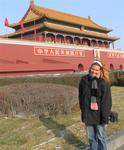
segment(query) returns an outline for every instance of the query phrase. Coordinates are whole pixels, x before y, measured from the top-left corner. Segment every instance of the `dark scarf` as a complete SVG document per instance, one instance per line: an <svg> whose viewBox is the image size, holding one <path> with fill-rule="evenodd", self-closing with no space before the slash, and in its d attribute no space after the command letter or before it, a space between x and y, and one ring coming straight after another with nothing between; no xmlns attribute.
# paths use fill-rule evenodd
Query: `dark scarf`
<svg viewBox="0 0 124 150"><path fill-rule="evenodd" d="M98 110L98 107L97 100L99 96L98 85L98 81L99 79L95 77L92 78L91 87L91 106L90 106L92 110Z"/></svg>

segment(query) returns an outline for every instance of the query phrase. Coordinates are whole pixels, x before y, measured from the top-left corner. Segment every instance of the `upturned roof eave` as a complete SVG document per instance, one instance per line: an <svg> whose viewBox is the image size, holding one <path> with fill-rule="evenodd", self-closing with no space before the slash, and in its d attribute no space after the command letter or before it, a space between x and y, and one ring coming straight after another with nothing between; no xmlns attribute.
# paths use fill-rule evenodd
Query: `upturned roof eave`
<svg viewBox="0 0 124 150"><path fill-rule="evenodd" d="M107 36L99 34L94 34L87 31L85 31L75 30L75 31L70 29L64 28L58 26L54 27L54 25L50 26L52 25L49 25L49 23L42 23L44 24L39 24L41 25L37 26L37 31L39 29L43 29L41 28L45 27L49 29L53 29L51 30L58 31L59 30L63 32L74 33L81 34L79 35L90 37L95 37L99 39L104 39L112 41L115 41L121 39L118 37L113 36L105 35ZM6 37L9 36L7 37L12 37L13 36L22 34L22 32L20 29L19 31L12 33L4 35L2 36ZM27 28L25 33L30 32L34 30L33 27L34 26L30 27L29 29Z"/></svg>
<svg viewBox="0 0 124 150"><path fill-rule="evenodd" d="M62 21L69 23L75 24L78 25L82 25L96 29L98 29L102 31L110 32L112 29L109 29L101 26L97 24L93 21L92 22L91 17L86 18L78 16L63 12L59 11L46 8L40 7L41 6L32 5L32 9L36 11L38 11L38 8L42 8L40 10L41 12L42 9L46 11L46 15L48 18L57 20ZM51 12L55 12L56 14L60 14L64 16L65 15L64 19L63 20L60 16L58 19L56 15L50 15L53 13L47 13L50 11ZM67 16L73 17L74 18L78 18L80 20L82 21L75 21L75 19L71 19L69 20ZM95 26L97 27L95 27L91 26L85 23L84 24L83 21L84 19L84 22L88 21L89 22ZM40 15L40 12L39 13Z"/></svg>
<svg viewBox="0 0 124 150"><path fill-rule="evenodd" d="M67 21L63 20L64 22L71 23L75 24L76 25L87 27L94 29L103 31L107 31L105 32L107 33L112 31L112 29L107 29L103 30L102 28L102 30L99 28L100 29L93 27L89 26L82 23L78 23L74 22L76 23L69 21ZM35 21L41 18L46 16L47 18L52 19L57 19L53 17L49 17L48 15L44 15L42 16L37 16L39 17L35 18ZM20 26L20 21L19 23L9 24L9 27L14 28L14 29L18 26ZM25 22L24 20L24 24L27 23L34 21L34 19L31 19ZM61 19L58 19L58 21L62 21Z"/></svg>
<svg viewBox="0 0 124 150"><path fill-rule="evenodd" d="M107 32L105 33L111 32L113 30L111 29L106 28L102 29L104 28L101 29L101 27L97 28L96 27L92 27L89 25L87 25L83 23L79 23L67 20L66 22L64 19L63 22L72 23L73 25L77 25L87 27L98 30L105 31ZM57 19L54 17L49 17L47 14L47 17L51 19L55 19L59 21L62 21L61 19Z"/></svg>
<svg viewBox="0 0 124 150"><path fill-rule="evenodd" d="M106 35L103 35L95 33L96 34L91 33L88 31L84 31L76 30L78 31L70 30L70 31L67 29L58 28L53 26L53 27L49 25L46 23L45 26L50 29L52 29L56 31L60 30L64 32L74 33L79 34L83 36L91 37L95 37L100 39L104 39L112 41L115 41L121 39L118 37Z"/></svg>
<svg viewBox="0 0 124 150"><path fill-rule="evenodd" d="M38 13L35 12L37 11L32 11L34 10L33 7L34 3L31 3L28 9L25 14L22 18L18 23L9 24L8 26L12 28L17 28L15 27L19 26L21 21L25 24L26 23L30 23L28 22L34 21L34 19L29 19L28 21L25 21L25 18L29 15L27 14L31 11L37 14L35 15L38 15L35 19L36 20L42 18L40 17L44 16L43 14L42 16Z"/></svg>
<svg viewBox="0 0 124 150"><path fill-rule="evenodd" d="M18 26L20 26L20 21L19 23L9 24L9 27L14 28L14 29ZM24 23L29 23L33 21L34 21L34 19L31 19L25 22L22 23L26 24ZM39 17L35 18L35 20L35 21L41 18L42 17L37 16Z"/></svg>
<svg viewBox="0 0 124 150"><path fill-rule="evenodd" d="M24 23L24 24L29 22L33 20L24 21L30 10L38 15L39 16L35 19L41 18L39 17L42 17L43 14L45 15L49 18L51 19L55 19L60 21L64 21L65 22L74 24L82 26L80 25L82 25L86 27L91 27L89 28L97 29L102 31L109 32L113 30L111 29L109 29L101 26L92 21L90 17L90 20L89 18L85 18L81 17L66 13L50 9L46 8L43 8L46 12L45 11L46 14L44 14L44 12L42 14L42 12L39 12L38 8L41 8L41 9L40 11L42 10L42 8L42 7L37 6L33 3L31 3L27 11L24 16L18 23L10 24L9 23L9 27L14 28L16 28L16 26L19 26L21 21L25 22ZM93 27L85 23L78 21L80 22L77 22L72 19L73 20L65 19L65 20L61 18L57 18L54 14L54 16L50 16L52 15L48 14L47 11L56 12L61 14L67 16L67 15L73 17L77 17L80 19L78 20L84 19L92 23L92 25L93 23L95 27Z"/></svg>

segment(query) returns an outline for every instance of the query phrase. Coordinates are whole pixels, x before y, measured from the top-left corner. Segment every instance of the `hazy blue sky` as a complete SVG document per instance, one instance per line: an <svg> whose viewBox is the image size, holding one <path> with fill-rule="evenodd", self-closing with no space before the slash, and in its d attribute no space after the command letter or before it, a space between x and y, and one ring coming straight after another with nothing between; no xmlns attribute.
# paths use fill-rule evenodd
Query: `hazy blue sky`
<svg viewBox="0 0 124 150"><path fill-rule="evenodd" d="M88 18L86 17L91 16L92 20L96 22L98 24L108 28L113 29L113 31L109 34L112 35L120 37L120 40L115 42L115 47L119 49L123 49L124 51L124 0L34 0L36 4L41 6L61 11ZM29 6L30 2L30 0L0 0L0 34L4 34L5 33L13 31L9 29L8 28L8 32L4 26L4 19L7 17L9 21L9 23L14 23L19 22L24 15Z"/></svg>

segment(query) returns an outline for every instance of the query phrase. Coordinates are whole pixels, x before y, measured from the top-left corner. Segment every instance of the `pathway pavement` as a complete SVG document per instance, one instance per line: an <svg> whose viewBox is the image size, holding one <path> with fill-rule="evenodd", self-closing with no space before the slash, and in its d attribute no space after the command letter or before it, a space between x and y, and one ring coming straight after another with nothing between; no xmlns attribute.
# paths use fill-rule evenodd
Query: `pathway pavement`
<svg viewBox="0 0 124 150"><path fill-rule="evenodd" d="M122 146L116 149L117 150L124 150L124 143Z"/></svg>
<svg viewBox="0 0 124 150"><path fill-rule="evenodd" d="M108 150L124 150L124 130L123 130L116 132L108 138L107 143L108 141Z"/></svg>

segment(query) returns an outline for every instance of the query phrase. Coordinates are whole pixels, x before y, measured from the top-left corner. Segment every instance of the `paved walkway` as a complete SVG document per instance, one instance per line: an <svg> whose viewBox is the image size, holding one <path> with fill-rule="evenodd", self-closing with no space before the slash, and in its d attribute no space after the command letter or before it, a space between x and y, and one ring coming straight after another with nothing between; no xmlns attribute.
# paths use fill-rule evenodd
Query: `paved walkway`
<svg viewBox="0 0 124 150"><path fill-rule="evenodd" d="M117 150L124 150L124 143L121 147L116 149Z"/></svg>
<svg viewBox="0 0 124 150"><path fill-rule="evenodd" d="M124 129L119 131L118 131L112 134L108 139L108 150L124 150Z"/></svg>

